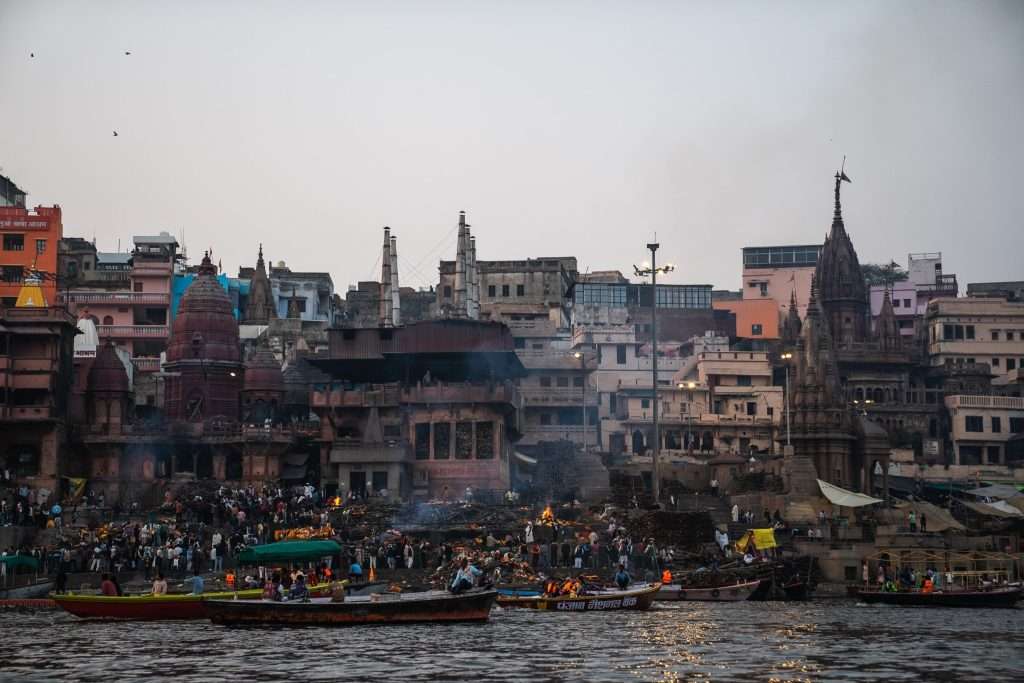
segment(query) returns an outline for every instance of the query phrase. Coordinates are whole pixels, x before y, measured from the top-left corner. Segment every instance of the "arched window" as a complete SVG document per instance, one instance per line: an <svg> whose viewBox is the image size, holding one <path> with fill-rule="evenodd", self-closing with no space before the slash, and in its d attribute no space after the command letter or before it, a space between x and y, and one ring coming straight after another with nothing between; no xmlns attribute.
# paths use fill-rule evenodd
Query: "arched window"
<svg viewBox="0 0 1024 683"><path fill-rule="evenodd" d="M860 401L864 401L864 393L863 388L857 387L855 391L855 400Z"/></svg>
<svg viewBox="0 0 1024 683"><path fill-rule="evenodd" d="M103 317L103 320L102 324L105 325L113 325L114 323L112 316L108 315Z"/></svg>
<svg viewBox="0 0 1024 683"><path fill-rule="evenodd" d="M884 401L884 394L880 388L876 388L874 391L874 400L876 403L880 403Z"/></svg>

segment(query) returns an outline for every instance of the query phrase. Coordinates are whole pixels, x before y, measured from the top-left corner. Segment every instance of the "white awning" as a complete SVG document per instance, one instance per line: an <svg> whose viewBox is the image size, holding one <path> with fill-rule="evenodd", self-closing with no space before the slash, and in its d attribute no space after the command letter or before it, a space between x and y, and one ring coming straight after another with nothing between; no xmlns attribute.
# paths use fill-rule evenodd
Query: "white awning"
<svg viewBox="0 0 1024 683"><path fill-rule="evenodd" d="M537 460L522 453L515 450L514 454L516 458L525 463L531 465L537 465Z"/></svg>
<svg viewBox="0 0 1024 683"><path fill-rule="evenodd" d="M823 495L832 503L839 506L855 508L884 502L882 500L863 494L850 491L833 485L818 478L817 482Z"/></svg>

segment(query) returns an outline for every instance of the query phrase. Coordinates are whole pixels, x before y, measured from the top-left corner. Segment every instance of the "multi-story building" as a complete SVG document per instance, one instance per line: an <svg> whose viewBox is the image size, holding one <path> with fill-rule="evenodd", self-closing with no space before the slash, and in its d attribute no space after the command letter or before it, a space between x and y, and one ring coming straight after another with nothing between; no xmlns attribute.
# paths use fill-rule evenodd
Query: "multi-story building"
<svg viewBox="0 0 1024 683"><path fill-rule="evenodd" d="M1024 433L1024 397L993 396L953 395L945 397L945 403L950 419L950 437L956 465L1019 465L1023 462L1017 458L1018 454L1008 449L1008 445L1015 436L1019 440Z"/></svg>
<svg viewBox="0 0 1024 683"><path fill-rule="evenodd" d="M72 378L73 340L76 330L73 317L60 306L4 307L0 307L0 457L2 464L20 483L57 493L64 473L61 464L60 453L67 421Z"/></svg>
<svg viewBox="0 0 1024 683"><path fill-rule="evenodd" d="M1024 281L1007 281L1003 282L969 283L967 287L967 297L999 297L1004 298L1009 301L1024 301Z"/></svg>
<svg viewBox="0 0 1024 683"><path fill-rule="evenodd" d="M931 366L985 364L989 366L993 375L1000 376L1024 366L1024 302L1008 301L1004 298L988 297L937 298L928 305L926 317L928 332L928 352Z"/></svg>
<svg viewBox="0 0 1024 683"><path fill-rule="evenodd" d="M467 488L503 492L509 486L513 439L519 428L520 397L515 381L525 375L508 329L503 324L460 319L421 322L392 328L342 328L329 330L329 356L309 360L331 376L331 382L314 386L309 404L320 418L322 443L321 470L328 488L344 494L386 493L391 498L458 496Z"/></svg>
<svg viewBox="0 0 1024 683"><path fill-rule="evenodd" d="M333 322L334 286L330 274L326 272L306 272L292 271L282 260L270 266L268 274L277 308L277 317L283 319L296 317L305 321L316 321Z"/></svg>
<svg viewBox="0 0 1024 683"><path fill-rule="evenodd" d="M557 327L565 327L567 320L567 294L577 275L577 260L573 257L541 257L522 260L494 261L476 261L475 265L479 274L479 318L506 322L550 319ZM455 306L457 261L440 261L440 281L435 291L438 311L443 311Z"/></svg>
<svg viewBox="0 0 1024 683"><path fill-rule="evenodd" d="M63 235L61 208L55 205L51 207L37 206L33 211L24 208L24 193L17 189L8 179L0 177L0 185L9 184L8 192L15 201L0 206L0 305L14 306L21 288L21 283L30 271L35 271L42 277L41 290L47 303L52 305L56 300L58 273L58 259L59 245Z"/></svg>
<svg viewBox="0 0 1024 683"><path fill-rule="evenodd" d="M908 255L907 279L885 285L873 285L870 290L870 301L872 318L876 327L882 310L886 290L888 289L893 313L901 336L908 339L913 339L925 315L929 300L940 297L957 297L958 285L955 274L943 274L941 253L913 253Z"/></svg>
<svg viewBox="0 0 1024 683"><path fill-rule="evenodd" d="M677 371L671 384L659 388L661 450L668 454L674 451L697 452L748 456L753 452L770 453L775 451L776 432L781 420L783 388L772 384L772 367L766 352L726 351L700 352L688 366ZM652 446L653 426L652 398L648 379L647 386L628 389L620 393L620 403L625 406L620 420L627 436L625 446L633 455L643 455Z"/></svg>
<svg viewBox="0 0 1024 683"><path fill-rule="evenodd" d="M69 310L79 317L87 317L93 320L101 340L110 340L129 353L137 370L143 374L159 370L160 356L166 349L172 313L173 284L179 260L177 239L165 232L152 236L135 236L133 252L95 253L95 268L87 271L88 256L66 250L65 273L72 269L79 274L74 283L61 297L66 297Z"/></svg>
<svg viewBox="0 0 1024 683"><path fill-rule="evenodd" d="M742 295L744 300L771 299L786 312L792 295L795 293L799 316L806 316L806 307L810 296L811 282L822 247L821 245L793 245L789 246L749 247L742 248Z"/></svg>

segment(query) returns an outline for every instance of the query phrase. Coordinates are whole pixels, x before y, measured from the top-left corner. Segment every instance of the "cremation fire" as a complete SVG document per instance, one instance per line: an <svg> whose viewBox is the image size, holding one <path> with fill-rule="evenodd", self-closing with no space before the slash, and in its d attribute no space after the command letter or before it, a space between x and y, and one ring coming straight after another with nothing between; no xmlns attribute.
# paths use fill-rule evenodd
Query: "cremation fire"
<svg viewBox="0 0 1024 683"><path fill-rule="evenodd" d="M553 512L549 504L543 511L538 521L543 524L552 524L555 519Z"/></svg>

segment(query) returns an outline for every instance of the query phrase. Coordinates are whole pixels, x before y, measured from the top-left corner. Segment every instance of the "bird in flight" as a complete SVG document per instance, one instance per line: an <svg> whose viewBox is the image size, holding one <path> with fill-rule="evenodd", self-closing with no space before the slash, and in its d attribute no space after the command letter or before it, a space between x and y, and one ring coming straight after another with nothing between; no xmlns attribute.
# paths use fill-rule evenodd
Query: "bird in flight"
<svg viewBox="0 0 1024 683"><path fill-rule="evenodd" d="M131 55L131 52L129 51L125 51L124 53L127 57L127 55Z"/></svg>
<svg viewBox="0 0 1024 683"><path fill-rule="evenodd" d="M116 130L114 131L113 132L113 136L118 136L118 132Z"/></svg>
<svg viewBox="0 0 1024 683"><path fill-rule="evenodd" d="M30 52L30 58L34 58L34 52Z"/></svg>

